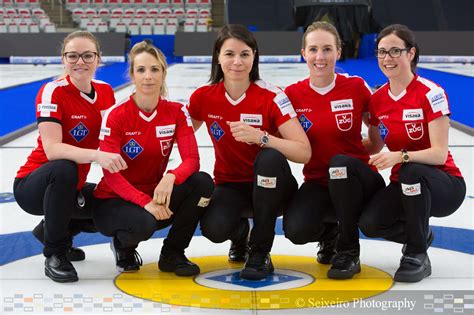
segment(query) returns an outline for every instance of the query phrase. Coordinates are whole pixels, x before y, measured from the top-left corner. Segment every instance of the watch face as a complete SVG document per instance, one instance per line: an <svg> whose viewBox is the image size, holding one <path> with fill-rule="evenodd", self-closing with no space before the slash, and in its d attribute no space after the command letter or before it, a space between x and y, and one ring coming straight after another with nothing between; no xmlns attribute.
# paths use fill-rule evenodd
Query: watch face
<svg viewBox="0 0 474 315"><path fill-rule="evenodd" d="M261 140L262 144L267 144L269 140L268 136L264 135L265 136L262 136Z"/></svg>

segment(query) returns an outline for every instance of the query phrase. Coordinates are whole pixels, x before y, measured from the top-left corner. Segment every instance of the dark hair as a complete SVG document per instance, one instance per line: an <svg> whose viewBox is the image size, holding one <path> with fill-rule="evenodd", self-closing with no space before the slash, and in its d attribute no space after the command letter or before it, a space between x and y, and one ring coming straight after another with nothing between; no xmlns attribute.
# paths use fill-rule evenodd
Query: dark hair
<svg viewBox="0 0 474 315"><path fill-rule="evenodd" d="M341 50L342 44L342 42L339 34L336 28L331 24L325 21L316 21L318 22L313 22L306 30L303 36L302 43L302 49L306 49L306 39L309 33L310 33L317 30L322 30L328 32L334 36L337 50Z"/></svg>
<svg viewBox="0 0 474 315"><path fill-rule="evenodd" d="M160 92L160 96L166 96L168 92L166 82L167 69L167 65L166 58L160 49L155 46L149 41L143 39L143 41L136 43L132 48L128 55L128 62L129 66L128 73L130 77L133 77L135 57L142 53L147 53L151 55L156 58L158 62L162 69L163 75L163 80Z"/></svg>
<svg viewBox="0 0 474 315"><path fill-rule="evenodd" d="M214 44L212 60L211 72L211 76L209 81L213 84L217 83L223 80L224 75L218 60L219 54L224 42L230 38L234 38L243 42L253 50L254 54L254 59L251 71L249 75L249 79L253 82L260 79L258 66L259 56L259 51L258 47L257 42L254 36L245 26L238 24L230 24L226 25L218 32L216 40Z"/></svg>
<svg viewBox="0 0 474 315"><path fill-rule="evenodd" d="M376 41L376 45L377 49L381 39L391 34L393 34L400 38L404 43L406 48L411 49L413 46L415 49L415 55L411 63L411 69L413 73L415 73L417 64L419 60L419 50L418 46L416 42L415 34L407 26L399 24L392 24L384 28L379 34Z"/></svg>

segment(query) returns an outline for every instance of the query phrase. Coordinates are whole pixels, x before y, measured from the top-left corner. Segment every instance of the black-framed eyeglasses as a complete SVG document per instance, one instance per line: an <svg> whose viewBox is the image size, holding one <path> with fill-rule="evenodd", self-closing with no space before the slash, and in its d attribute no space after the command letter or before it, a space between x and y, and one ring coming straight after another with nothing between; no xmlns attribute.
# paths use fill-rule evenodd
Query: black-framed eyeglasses
<svg viewBox="0 0 474 315"><path fill-rule="evenodd" d="M95 61L98 54L94 52L87 51L81 54L80 54L76 52L65 52L63 55L65 59L68 63L74 64L78 62L79 58L82 58L83 62L87 64L91 64Z"/></svg>
<svg viewBox="0 0 474 315"><path fill-rule="evenodd" d="M403 51L408 51L412 48L399 48L395 47L388 50L388 51L384 49L376 49L375 51L375 55L380 59L384 59L388 53L389 57L396 58L400 57Z"/></svg>

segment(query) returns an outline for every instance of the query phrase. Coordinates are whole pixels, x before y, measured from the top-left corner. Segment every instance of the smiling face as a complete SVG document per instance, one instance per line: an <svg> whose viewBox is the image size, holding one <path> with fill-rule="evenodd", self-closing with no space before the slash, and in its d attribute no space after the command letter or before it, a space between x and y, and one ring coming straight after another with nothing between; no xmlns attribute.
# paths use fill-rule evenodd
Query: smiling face
<svg viewBox="0 0 474 315"><path fill-rule="evenodd" d="M63 54L62 58L62 62L64 65L66 74L70 76L73 83L77 86L79 86L90 83L100 62L100 58L96 55L91 63L85 63L83 58L79 58L75 63L68 62L67 58ZM95 43L90 39L82 37L77 37L70 40L64 47L64 53L72 53L83 54L87 52L98 54L97 48ZM87 58L84 59L88 60Z"/></svg>
<svg viewBox="0 0 474 315"><path fill-rule="evenodd" d="M239 81L250 81L249 76L250 72L251 72L255 56L254 51L242 41L234 38L230 38L225 40L219 53L218 60L224 75L224 80Z"/></svg>
<svg viewBox="0 0 474 315"><path fill-rule="evenodd" d="M378 64L380 68L387 78L392 79L400 78L401 77L410 76L412 72L411 67L411 62L415 55L415 48L412 47L409 51L402 51L400 57L392 57L387 53L384 58L378 58ZM397 48L402 49L407 48L403 40L394 34L390 34L380 39L377 49L380 50L384 50L388 52L391 49Z"/></svg>
<svg viewBox="0 0 474 315"><path fill-rule="evenodd" d="M311 81L319 81L329 84L334 77L336 61L340 58L341 52L337 47L334 35L327 31L321 29L317 29L307 34L305 41L305 46L301 53L306 62L310 72Z"/></svg>
<svg viewBox="0 0 474 315"><path fill-rule="evenodd" d="M136 87L136 95L160 95L163 83L164 77L163 67L160 63L158 59L154 56L146 52L138 53L134 58L133 63L133 69L131 77L132 81Z"/></svg>

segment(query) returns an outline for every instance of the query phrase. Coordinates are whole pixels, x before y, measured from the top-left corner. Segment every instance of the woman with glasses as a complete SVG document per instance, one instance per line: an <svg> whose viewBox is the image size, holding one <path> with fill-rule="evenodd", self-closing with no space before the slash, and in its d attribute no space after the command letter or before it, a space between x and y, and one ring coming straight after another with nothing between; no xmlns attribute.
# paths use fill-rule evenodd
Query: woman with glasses
<svg viewBox="0 0 474 315"><path fill-rule="evenodd" d="M28 157L26 163L19 169L14 182L14 196L21 208L31 214L44 216L44 220L34 231L35 236L44 243L45 267L45 275L57 282L78 282L77 272L69 260L79 260L74 258L84 258L79 249L71 249L74 231L78 232L74 225L78 222L74 218L91 220L92 216L92 193L94 185L85 183L92 162L96 162L101 166L111 172L117 172L128 167L119 154L98 151L100 126L103 112L115 103L114 92L107 83L93 79L96 70L100 63L100 49L99 42L90 32L77 31L68 35L63 41L61 58L65 72L64 76L43 86L36 97L36 113L39 135L36 147Z"/></svg>
<svg viewBox="0 0 474 315"><path fill-rule="evenodd" d="M191 120L184 105L169 101L165 97L167 92L166 83L167 66L165 56L154 46L144 41L134 45L129 54L129 75L135 86L135 92L126 100L114 106L105 114L100 135L100 151L120 154L127 163L128 169L113 173L104 168L104 176L98 185L94 194L99 200L94 212L94 221L99 231L105 235L112 237L111 247L115 256L117 271L122 272L137 272L142 262L136 250L139 243L150 238L154 232L171 225L171 229L163 242L158 266L161 271L172 272L179 276L193 276L200 272L199 267L187 259L184 253L190 242L200 219L208 204L213 190L212 178L207 173L199 172L199 155ZM172 149L176 141L182 162L175 168L166 171Z"/></svg>
<svg viewBox="0 0 474 315"><path fill-rule="evenodd" d="M283 225L286 237L296 244L320 241L320 248L316 258L319 263L332 265L328 272L328 278L347 279L360 272L358 231L357 222L363 207L374 193L385 186L384 180L375 168L368 165L369 155L362 144L361 130L363 121L367 122L368 103L372 93L365 81L359 77L336 73L336 61L341 57L341 39L335 27L327 22L316 22L308 27L304 35L301 52L309 68L309 77L287 87L285 92L294 106L300 122L308 137L313 150L311 160L303 167L304 181L284 214ZM359 175L365 180L360 182Z"/></svg>
<svg viewBox="0 0 474 315"><path fill-rule="evenodd" d="M431 274L431 264L426 251L435 237L429 227L429 217L446 217L457 210L465 198L466 188L464 180L448 149L448 137L450 109L447 95L440 86L416 74L416 67L420 53L413 32L404 25L395 24L385 27L378 36L376 53L379 67L389 81L373 94L369 107L370 117L369 138L364 141L366 147L372 155L369 163L381 170L391 168L390 184L385 188L377 192L365 208L359 222L361 230L369 237L380 237L403 244L400 265L394 276L395 281L404 282L418 282ZM380 152L385 143L389 152Z"/></svg>
<svg viewBox="0 0 474 315"><path fill-rule="evenodd" d="M278 88L260 80L258 65L259 52L256 40L252 33L243 25L226 25L220 31L215 42L213 52L210 84L197 89L190 98L189 109L196 130L205 122L214 147L216 158L214 170L216 188L209 206L200 223L203 235L214 242L220 243L230 239L232 244L229 254L229 262L247 262L239 275L243 278L250 280L258 280L266 278L274 269L270 255L275 234L274 230L277 217L282 213L297 188L297 183L291 172L287 159L303 164L309 160L311 153L309 142L297 119L292 105L285 94ZM253 218L254 225L249 239L250 251L248 255L249 216Z"/></svg>

